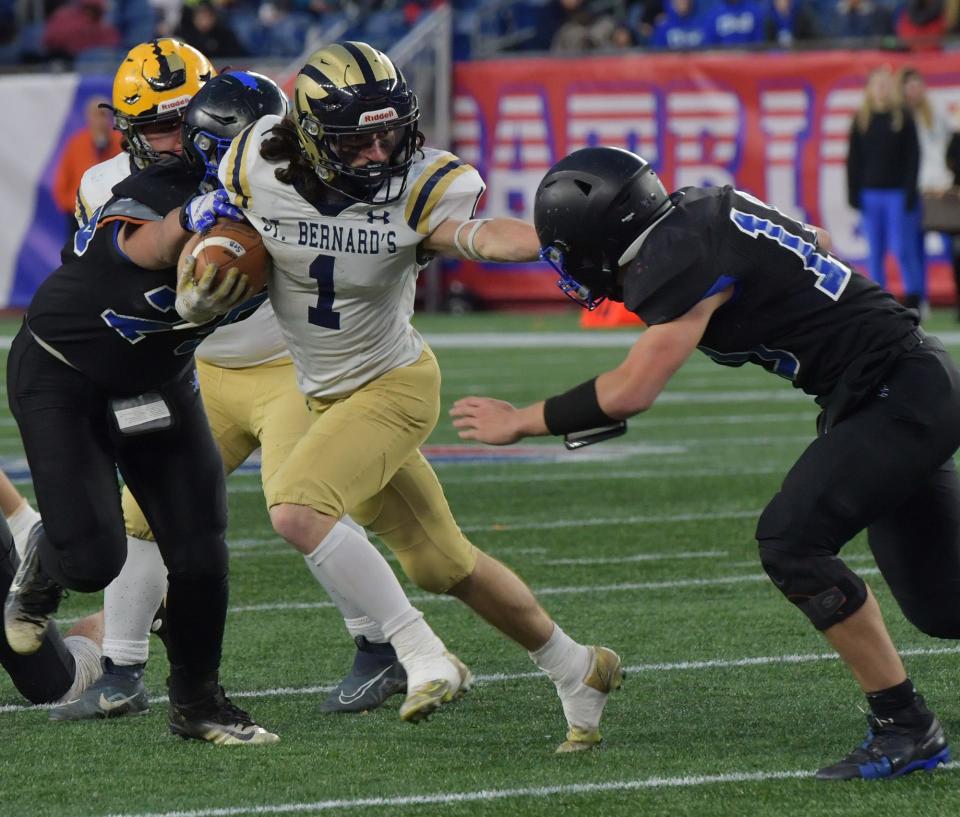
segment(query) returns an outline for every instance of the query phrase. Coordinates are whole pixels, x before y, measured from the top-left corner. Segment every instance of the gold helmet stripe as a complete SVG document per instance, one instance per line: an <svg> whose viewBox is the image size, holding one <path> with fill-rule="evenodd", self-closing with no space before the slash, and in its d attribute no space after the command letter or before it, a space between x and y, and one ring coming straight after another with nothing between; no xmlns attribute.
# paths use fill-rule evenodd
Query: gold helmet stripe
<svg viewBox="0 0 960 817"><path fill-rule="evenodd" d="M424 234L429 233L429 216L455 179L472 170L472 167L449 153L444 153L441 157L429 166L416 182L411 191L405 211L405 220L410 228Z"/></svg>
<svg viewBox="0 0 960 817"><path fill-rule="evenodd" d="M237 206L243 209L250 208L252 199L247 176L246 150L249 144L249 137L256 123L255 121L234 138L223 160L226 164L226 170L225 189L230 193Z"/></svg>
<svg viewBox="0 0 960 817"><path fill-rule="evenodd" d="M312 111L310 101L323 99L328 95L324 85L333 83L329 77L312 64L308 62L300 71L295 90L298 96L298 109L302 111ZM313 84L309 86L304 80L311 80Z"/></svg>

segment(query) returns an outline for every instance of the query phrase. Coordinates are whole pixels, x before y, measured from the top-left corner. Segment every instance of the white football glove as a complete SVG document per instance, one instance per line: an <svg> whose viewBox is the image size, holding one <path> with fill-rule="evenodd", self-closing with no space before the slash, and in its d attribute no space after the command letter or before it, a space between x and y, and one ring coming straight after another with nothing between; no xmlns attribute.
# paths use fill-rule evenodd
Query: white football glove
<svg viewBox="0 0 960 817"><path fill-rule="evenodd" d="M184 204L180 212L180 224L186 230L192 232L202 232L212 226L218 218L223 217L235 221L243 221L243 212L237 207L229 202L229 195L223 188L193 197Z"/></svg>
<svg viewBox="0 0 960 817"><path fill-rule="evenodd" d="M228 269L222 281L213 289L213 280L219 268L214 264L210 264L205 268L199 281L194 280L196 258L188 254L181 263L178 271L177 290L175 305L176 311L184 320L197 325L204 324L226 313L236 305L251 297L254 293L249 289L246 274L241 274L236 266Z"/></svg>

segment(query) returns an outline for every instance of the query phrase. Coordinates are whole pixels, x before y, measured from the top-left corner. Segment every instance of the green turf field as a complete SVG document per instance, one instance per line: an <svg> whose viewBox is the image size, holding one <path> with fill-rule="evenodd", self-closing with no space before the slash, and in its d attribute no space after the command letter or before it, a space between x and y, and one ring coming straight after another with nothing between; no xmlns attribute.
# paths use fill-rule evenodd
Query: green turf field
<svg viewBox="0 0 960 817"><path fill-rule="evenodd" d="M949 817L960 814L960 765L887 783L821 784L808 778L811 770L848 752L864 735L863 698L824 642L761 574L752 537L756 517L812 434L815 406L780 380L752 367L727 370L697 356L676 377L661 402L618 440L571 454L551 439L522 446L536 461L519 458L473 463L442 447L436 467L458 520L476 544L517 569L564 628L579 640L606 644L622 652L629 673L625 687L608 704L601 751L555 757L565 726L551 683L535 672L527 656L454 602L407 589L442 638L476 673L480 681L467 697L419 726L399 723L399 696L378 712L355 717L319 715L317 702L348 666L353 650L337 614L296 555L272 533L253 470L231 477L231 597L222 678L229 694L283 738L277 746L226 748L175 739L167 732L164 698L165 658L156 640L146 676L153 707L145 718L78 724L48 723L46 710L24 706L6 675L0 678L0 816L9 817L300 815L560 815L742 817L792 815ZM575 315L480 315L418 318L418 325L433 341L444 372L444 405L471 392L526 402L579 382L622 358L631 333L577 333ZM871 580L914 679L960 747L959 645L924 637L906 623L877 574L862 538L843 552ZM0 465L22 469L22 450L4 399L0 408ZM98 609L100 597L73 593L60 608L63 622ZM960 356L960 328L944 313L929 322ZM445 413L429 444L449 447L458 441Z"/></svg>

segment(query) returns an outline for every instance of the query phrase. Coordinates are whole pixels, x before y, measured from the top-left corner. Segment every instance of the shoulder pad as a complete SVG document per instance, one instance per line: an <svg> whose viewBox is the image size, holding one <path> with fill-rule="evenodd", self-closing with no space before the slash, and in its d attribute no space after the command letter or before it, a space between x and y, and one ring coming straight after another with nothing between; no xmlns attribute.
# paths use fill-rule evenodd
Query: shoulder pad
<svg viewBox="0 0 960 817"><path fill-rule="evenodd" d="M282 118L276 115L267 115L257 120L235 136L229 148L219 164L218 175L221 183L230 195L231 202L244 209L251 209L253 205L253 189L256 185L253 169L259 158L260 145L271 129L281 122Z"/></svg>
<svg viewBox="0 0 960 817"><path fill-rule="evenodd" d="M162 216L182 204L198 191L198 179L186 171L185 165L178 162L163 162L152 165L128 177L115 185L112 191L115 199L130 199L146 206Z"/></svg>
<svg viewBox="0 0 960 817"><path fill-rule="evenodd" d="M414 163L408 181L409 188L404 214L405 220L410 228L420 233L428 235L446 218L468 219L472 217L485 186L477 171L470 165L450 152L425 148L423 157Z"/></svg>

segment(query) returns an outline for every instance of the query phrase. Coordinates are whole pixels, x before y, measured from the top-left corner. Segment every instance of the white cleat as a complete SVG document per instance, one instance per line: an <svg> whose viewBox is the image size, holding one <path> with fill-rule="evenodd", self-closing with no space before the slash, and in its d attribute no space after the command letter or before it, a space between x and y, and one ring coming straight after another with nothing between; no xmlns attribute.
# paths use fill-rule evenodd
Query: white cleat
<svg viewBox="0 0 960 817"><path fill-rule="evenodd" d="M566 740L557 748L556 753L567 753L588 750L598 746L602 741L599 724L609 694L622 686L624 675L621 659L617 653L605 647L590 646L591 662L587 673L578 687L571 693L560 695L568 725Z"/></svg>
<svg viewBox="0 0 960 817"><path fill-rule="evenodd" d="M472 672L451 652L445 652L444 657L447 666L439 668L441 677L419 683L411 684L407 696L400 708L400 720L415 723L425 720L443 705L459 699L471 688L473 681Z"/></svg>

